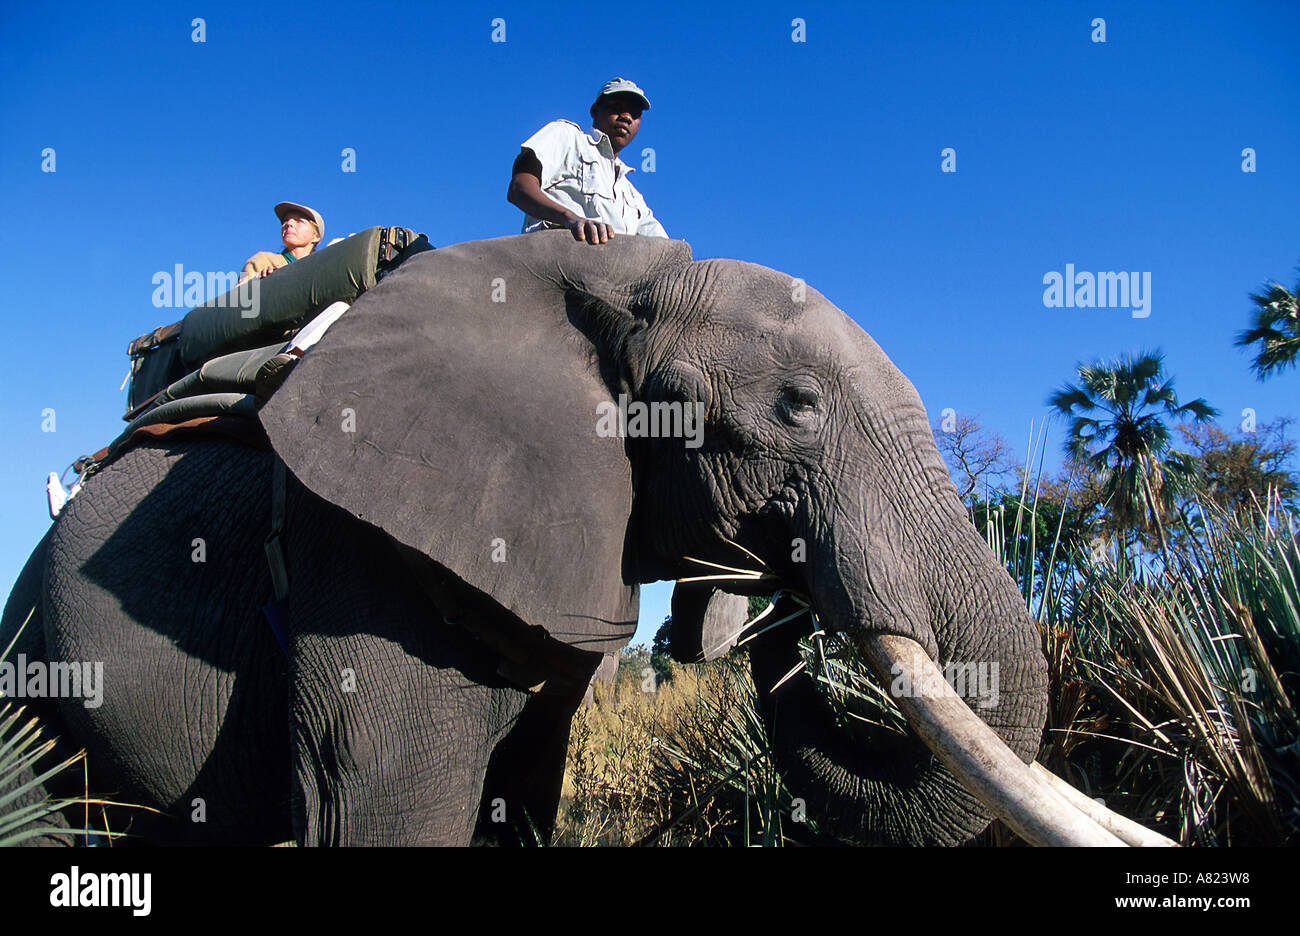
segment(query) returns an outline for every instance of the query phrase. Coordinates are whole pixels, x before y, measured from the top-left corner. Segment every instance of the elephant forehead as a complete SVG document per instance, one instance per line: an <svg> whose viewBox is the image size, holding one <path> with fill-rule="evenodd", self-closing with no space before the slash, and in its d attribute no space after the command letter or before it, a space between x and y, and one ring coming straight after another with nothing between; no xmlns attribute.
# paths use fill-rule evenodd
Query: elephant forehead
<svg viewBox="0 0 1300 936"><path fill-rule="evenodd" d="M740 338L722 342L728 354L738 353L738 345L749 343L767 346L777 353L778 360L788 363L801 359L831 367L838 367L852 375L876 378L897 370L878 344L846 313L801 279L760 265L736 260L698 260L676 275L689 285L672 290L687 296L690 301L667 306L670 313L675 312L688 336L692 328L729 332Z"/></svg>
<svg viewBox="0 0 1300 936"><path fill-rule="evenodd" d="M818 346L841 353L878 354L880 349L853 320L817 290L799 278L761 265L730 259L697 260L672 277L686 282L674 291L687 297L689 302L679 304L678 312L706 324L727 326L765 336L781 335L791 343Z"/></svg>
<svg viewBox="0 0 1300 936"><path fill-rule="evenodd" d="M810 292L823 302L827 301L799 279L761 265L730 259L696 260L678 274L687 286L684 291L691 312L706 315L714 321L752 324L754 320L765 319L774 324L799 318L804 313L807 297Z"/></svg>

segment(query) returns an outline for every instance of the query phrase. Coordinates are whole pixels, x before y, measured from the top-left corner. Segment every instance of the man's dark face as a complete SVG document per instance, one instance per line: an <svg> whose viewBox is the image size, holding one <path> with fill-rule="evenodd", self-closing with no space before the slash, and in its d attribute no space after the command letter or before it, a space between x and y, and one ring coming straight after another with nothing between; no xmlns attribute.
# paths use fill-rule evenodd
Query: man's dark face
<svg viewBox="0 0 1300 936"><path fill-rule="evenodd" d="M639 129L643 107L641 101L636 95L624 92L602 96L595 105L593 119L593 126L608 136L615 154L631 142Z"/></svg>

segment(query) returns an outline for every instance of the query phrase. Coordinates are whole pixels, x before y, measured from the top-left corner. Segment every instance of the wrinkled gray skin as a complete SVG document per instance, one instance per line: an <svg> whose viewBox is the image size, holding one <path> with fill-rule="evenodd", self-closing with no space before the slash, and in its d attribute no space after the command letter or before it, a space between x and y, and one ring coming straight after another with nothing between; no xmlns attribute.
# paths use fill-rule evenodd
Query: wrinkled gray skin
<svg viewBox="0 0 1300 936"><path fill-rule="evenodd" d="M105 704L92 710L71 699L39 706L68 746L88 748L94 791L161 809L168 818L135 820L133 829L153 841L268 842L294 838L305 844L514 842L548 834L557 804L569 721L601 656L629 640L636 621L636 583L701 574L685 557L752 566L726 539L749 548L782 583L811 597L823 628L850 634L894 633L914 638L937 659L999 665L999 705L977 711L1026 762L1035 757L1046 713L1046 678L1037 635L1012 584L968 521L936 450L918 394L868 335L813 289L799 302L789 276L730 259L692 262L684 243L628 236L595 249L553 232L454 246L415 257L359 300L303 362L261 414L272 443L289 468L285 543L290 575L288 655L279 650L260 611L273 591L261 544L269 526L271 473L268 453L227 441L140 446L89 480L36 551L6 608L0 638L6 641L30 606L38 612L22 647L49 660L105 660ZM783 775L822 827L862 843L958 844L985 827L989 817L918 741L867 743L836 727L805 676L769 690L791 669L807 617L753 642L750 660ZM634 400L702 402L708 417L699 449L675 439L598 437L595 405L623 392ZM571 668L539 691L535 649L516 650L544 628ZM700 633L706 602L683 596L673 626ZM806 561L793 561L795 539L806 543ZM207 561L192 561L200 537Z"/></svg>

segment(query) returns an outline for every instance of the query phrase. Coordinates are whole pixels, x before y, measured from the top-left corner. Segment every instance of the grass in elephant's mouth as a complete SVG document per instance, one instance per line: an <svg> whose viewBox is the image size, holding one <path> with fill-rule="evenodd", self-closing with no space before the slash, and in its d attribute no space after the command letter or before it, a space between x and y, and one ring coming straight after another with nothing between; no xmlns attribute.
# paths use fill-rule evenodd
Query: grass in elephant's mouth
<svg viewBox="0 0 1300 936"><path fill-rule="evenodd" d="M800 651L807 670L814 675L822 694L840 725L865 744L884 743L913 736L905 718L887 691L859 658L851 642L838 635L827 636L818 631L800 643Z"/></svg>

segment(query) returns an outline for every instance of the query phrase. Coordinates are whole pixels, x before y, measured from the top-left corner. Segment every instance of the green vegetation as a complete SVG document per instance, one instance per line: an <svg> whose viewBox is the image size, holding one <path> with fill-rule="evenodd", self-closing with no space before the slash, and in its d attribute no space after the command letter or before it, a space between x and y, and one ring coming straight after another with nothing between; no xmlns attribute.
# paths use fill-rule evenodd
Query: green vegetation
<svg viewBox="0 0 1300 936"><path fill-rule="evenodd" d="M1195 470L1187 454L1171 449L1169 421L1189 417L1204 422L1219 413L1201 398L1179 405L1172 378L1163 374L1163 358L1158 352L1126 356L1113 363L1078 367L1079 385L1067 383L1050 397L1049 404L1058 412L1071 420L1064 450L1073 461L1087 467L1089 475L1100 484L1108 511L1105 532L1118 537L1122 556L1128 534L1157 532L1162 549L1167 548L1165 526L1176 498L1190 493Z"/></svg>
<svg viewBox="0 0 1300 936"><path fill-rule="evenodd" d="M1258 379L1262 381L1295 365L1300 354L1300 304L1297 300L1298 285L1294 293L1273 281L1264 292L1249 294L1256 307L1253 313L1251 327L1239 333L1235 343L1240 347L1259 345L1252 366Z"/></svg>
<svg viewBox="0 0 1300 936"><path fill-rule="evenodd" d="M1208 503L1199 503L1201 534L1170 550L1166 567L1157 574L1138 566L1127 571L1107 554L1072 550L1069 572L1037 609L1051 680L1049 722L1040 761L1093 797L1185 844L1293 844L1300 840L1300 728L1295 709L1300 659L1300 564L1293 518L1275 505L1240 517Z"/></svg>

